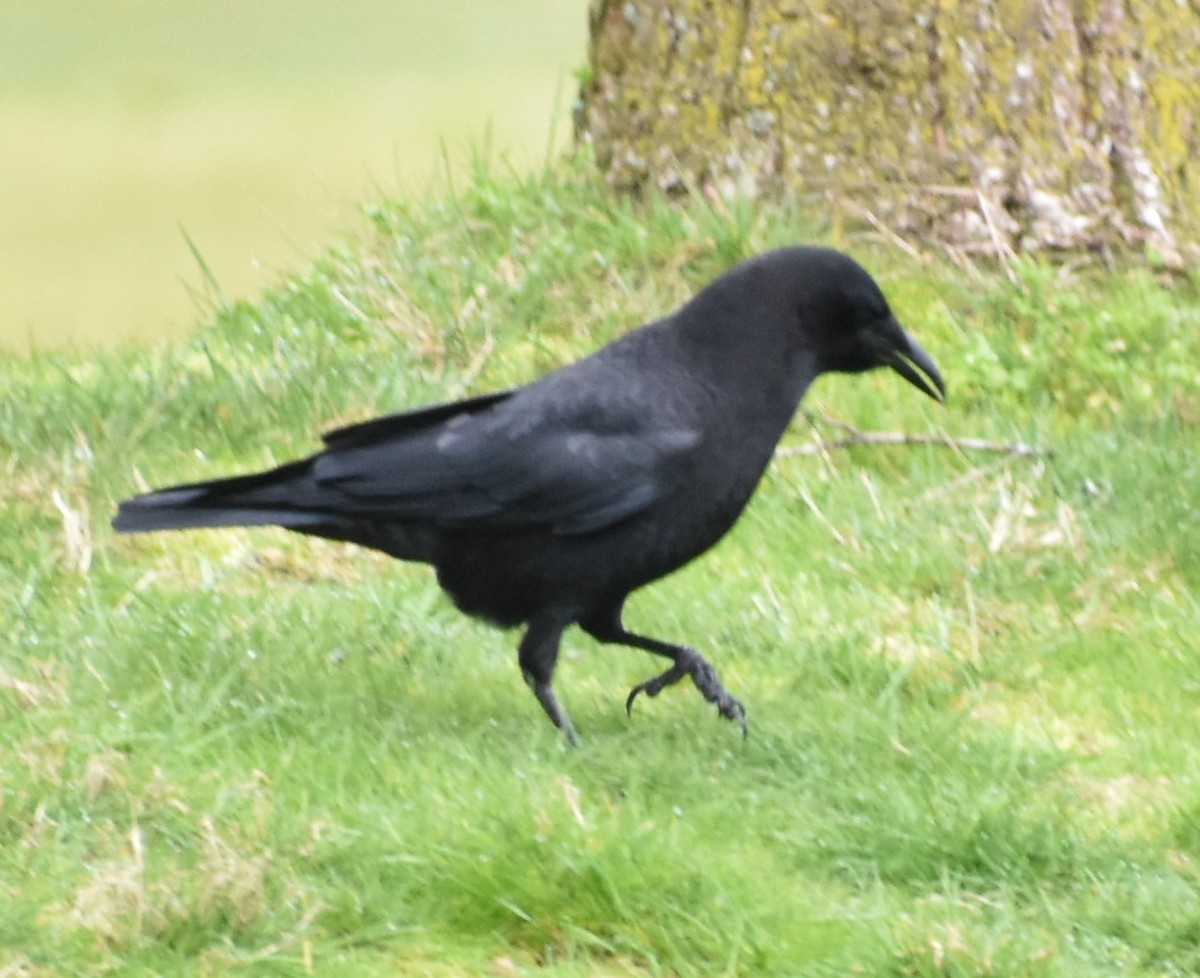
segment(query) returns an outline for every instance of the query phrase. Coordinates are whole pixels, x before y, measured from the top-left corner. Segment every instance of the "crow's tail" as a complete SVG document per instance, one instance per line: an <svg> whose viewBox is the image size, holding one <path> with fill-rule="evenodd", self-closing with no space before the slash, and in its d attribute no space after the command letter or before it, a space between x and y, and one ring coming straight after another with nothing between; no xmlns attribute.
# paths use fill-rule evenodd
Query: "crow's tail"
<svg viewBox="0 0 1200 978"><path fill-rule="evenodd" d="M192 528L274 525L301 530L327 522L331 514L322 505L321 494L312 477L312 458L287 464L266 472L215 481L183 485L150 492L121 502L112 526L119 532L126 533Z"/></svg>

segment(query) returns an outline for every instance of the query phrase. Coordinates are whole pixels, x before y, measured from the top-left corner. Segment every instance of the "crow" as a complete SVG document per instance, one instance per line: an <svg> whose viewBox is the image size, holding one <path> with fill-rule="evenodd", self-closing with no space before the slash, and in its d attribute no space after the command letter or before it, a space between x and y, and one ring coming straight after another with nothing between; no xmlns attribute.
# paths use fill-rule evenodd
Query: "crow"
<svg viewBox="0 0 1200 978"><path fill-rule="evenodd" d="M874 279L850 256L824 247L790 247L751 258L716 278L673 314L635 329L581 360L547 374L527 385L370 420L325 434L323 451L264 472L148 492L121 503L112 526L123 533L187 528L269 525L373 548L398 559L432 564L440 585L462 612L504 627L526 626L517 651L522 674L547 715L573 745L576 731L551 686L564 629L575 623L599 641L633 647L669 659L671 667L634 687L625 701L628 713L640 693L652 697L689 675L704 698L746 731L746 709L723 686L711 664L695 649L626 630L622 607L630 593L688 563L724 537L744 510L809 384L825 371L856 373L887 366L934 400L945 401L945 386L933 359L903 330Z"/></svg>

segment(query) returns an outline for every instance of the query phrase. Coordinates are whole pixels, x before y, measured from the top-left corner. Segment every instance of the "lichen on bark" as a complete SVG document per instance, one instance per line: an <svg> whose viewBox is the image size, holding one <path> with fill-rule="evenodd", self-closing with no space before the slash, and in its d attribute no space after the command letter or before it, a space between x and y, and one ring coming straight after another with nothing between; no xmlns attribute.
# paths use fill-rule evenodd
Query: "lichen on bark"
<svg viewBox="0 0 1200 978"><path fill-rule="evenodd" d="M595 0L591 12L590 73L581 95L577 134L594 146L597 162L614 185L634 192L652 184L669 191L710 184L751 194L812 196L853 211L867 210L900 233L931 234L965 249L1149 246L1171 260L1200 257L1200 5L1180 0L733 0Z"/></svg>

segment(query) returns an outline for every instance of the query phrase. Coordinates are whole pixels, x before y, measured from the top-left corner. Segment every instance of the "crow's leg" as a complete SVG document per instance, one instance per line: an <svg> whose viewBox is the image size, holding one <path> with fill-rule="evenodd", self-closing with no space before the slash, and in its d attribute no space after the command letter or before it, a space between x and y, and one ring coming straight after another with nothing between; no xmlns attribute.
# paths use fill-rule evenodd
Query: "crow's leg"
<svg viewBox="0 0 1200 978"><path fill-rule="evenodd" d="M558 655L561 636L567 623L559 616L544 614L532 620L519 646L519 662L523 676L552 722L562 731L572 746L578 746L578 740L569 717L556 698L551 683Z"/></svg>
<svg viewBox="0 0 1200 978"><path fill-rule="evenodd" d="M721 716L739 724L745 736L748 729L745 708L724 687L710 663L695 649L628 632L622 624L620 603L583 619L579 623L588 634L603 642L620 644L641 649L671 660L673 664L668 670L634 687L626 700L627 712L631 713L634 702L641 692L653 698L664 689L689 676L707 701L716 705Z"/></svg>

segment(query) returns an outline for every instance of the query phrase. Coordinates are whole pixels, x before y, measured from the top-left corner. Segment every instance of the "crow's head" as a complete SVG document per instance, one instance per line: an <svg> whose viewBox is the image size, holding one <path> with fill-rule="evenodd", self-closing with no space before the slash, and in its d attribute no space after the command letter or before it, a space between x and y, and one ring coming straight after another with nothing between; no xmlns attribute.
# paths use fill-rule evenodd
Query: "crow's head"
<svg viewBox="0 0 1200 978"><path fill-rule="evenodd" d="M879 367L890 367L915 387L939 402L944 402L946 393L944 382L933 359L912 336L907 333L885 304L883 314L860 320L851 336L852 343L839 349L840 362L828 368L844 372L859 372Z"/></svg>
<svg viewBox="0 0 1200 978"><path fill-rule="evenodd" d="M840 252L821 248L803 248L784 251L798 275L796 298L800 306L800 317L822 371L856 373L880 367L890 367L923 392L939 401L945 400L945 386L934 360L898 323L877 283L857 262Z"/></svg>

